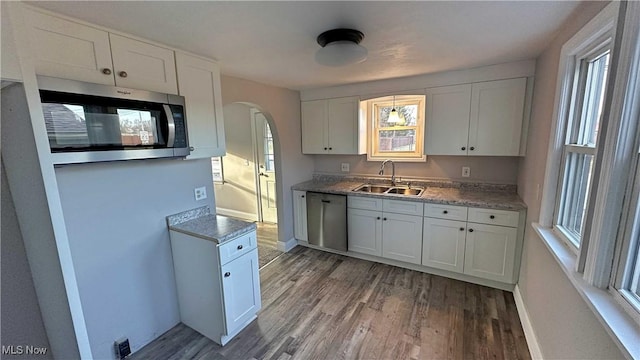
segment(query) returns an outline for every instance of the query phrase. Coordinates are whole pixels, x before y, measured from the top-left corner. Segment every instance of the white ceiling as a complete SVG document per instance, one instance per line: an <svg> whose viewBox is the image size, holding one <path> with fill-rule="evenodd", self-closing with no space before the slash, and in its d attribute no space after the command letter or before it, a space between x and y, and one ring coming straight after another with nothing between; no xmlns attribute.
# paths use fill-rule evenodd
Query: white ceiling
<svg viewBox="0 0 640 360"><path fill-rule="evenodd" d="M553 38L555 32L580 4L576 1L454 1L434 2L420 1L404 2L390 1L370 2L362 1L312 2L308 1L286 2L136 1L132 2L94 1L30 2L37 6L219 60L223 73L260 82L297 90L422 74L535 58ZM361 44L369 49L369 59L363 63L339 68L324 67L314 62L315 51L319 48L315 38L323 31L340 27L356 28L366 36Z"/></svg>

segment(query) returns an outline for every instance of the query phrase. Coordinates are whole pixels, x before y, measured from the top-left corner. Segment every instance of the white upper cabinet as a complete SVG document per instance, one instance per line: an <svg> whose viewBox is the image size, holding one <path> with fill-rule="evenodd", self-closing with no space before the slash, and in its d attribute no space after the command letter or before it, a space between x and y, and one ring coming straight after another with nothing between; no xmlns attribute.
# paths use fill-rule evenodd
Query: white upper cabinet
<svg viewBox="0 0 640 360"><path fill-rule="evenodd" d="M25 22L28 29L32 52L34 56L36 74L108 85L115 85L109 39L109 34L105 31L43 13L27 7L23 7Z"/></svg>
<svg viewBox="0 0 640 360"><path fill-rule="evenodd" d="M492 156L518 156L520 152L520 143L523 120L526 89L526 78L513 79L478 83L472 85L471 113L469 131L469 155Z"/></svg>
<svg viewBox="0 0 640 360"><path fill-rule="evenodd" d="M429 155L466 155L467 151L471 97L471 84L451 86L427 89L426 94L427 98L426 117L425 153Z"/></svg>
<svg viewBox="0 0 640 360"><path fill-rule="evenodd" d="M185 97L187 123L189 131L189 144L193 149L188 159L222 156L225 154L225 147L224 124L222 110L221 90L219 66L214 62L177 52L176 57L176 63L178 78L179 94Z"/></svg>
<svg viewBox="0 0 640 360"><path fill-rule="evenodd" d="M110 33L93 27L44 13L39 10L24 6L25 21L29 32L31 48L35 58L35 69L37 74L42 75L108 85L114 85L132 88L173 94L177 94L177 86L174 54L172 50Z"/></svg>
<svg viewBox="0 0 640 360"><path fill-rule="evenodd" d="M428 155L508 156L520 156L520 145L524 116L527 79L523 78L510 79L427 89L427 118L425 152Z"/></svg>
<svg viewBox="0 0 640 360"><path fill-rule="evenodd" d="M160 47L114 34L109 34L110 38L116 85L120 86L174 94L178 94L176 75L176 68L173 50Z"/></svg>
<svg viewBox="0 0 640 360"><path fill-rule="evenodd" d="M360 137L360 131L365 127L359 115L359 97L347 97L342 98L307 101L301 102L302 128L302 153L307 154L362 154L366 152L365 143L366 139Z"/></svg>

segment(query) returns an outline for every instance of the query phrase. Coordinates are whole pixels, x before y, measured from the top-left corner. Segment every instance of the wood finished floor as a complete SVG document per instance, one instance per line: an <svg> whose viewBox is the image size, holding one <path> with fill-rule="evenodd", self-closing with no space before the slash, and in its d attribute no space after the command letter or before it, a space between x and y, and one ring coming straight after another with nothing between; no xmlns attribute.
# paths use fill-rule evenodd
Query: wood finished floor
<svg viewBox="0 0 640 360"><path fill-rule="evenodd" d="M284 254L260 271L262 291L262 308L257 319L223 348L181 323L133 355L131 359L415 359L531 359L512 295L508 292L386 265L332 254L299 246L289 253Z"/></svg>
<svg viewBox="0 0 640 360"><path fill-rule="evenodd" d="M260 222L256 222L256 230L259 261L259 267L262 268L268 264L277 257L281 255L281 251L277 249L278 233L277 224L273 224Z"/></svg>

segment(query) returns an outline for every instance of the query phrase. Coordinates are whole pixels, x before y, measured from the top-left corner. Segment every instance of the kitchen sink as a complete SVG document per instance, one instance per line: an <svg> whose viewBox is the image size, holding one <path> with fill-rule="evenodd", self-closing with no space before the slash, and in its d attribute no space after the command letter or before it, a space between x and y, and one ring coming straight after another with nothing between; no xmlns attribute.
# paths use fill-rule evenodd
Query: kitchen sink
<svg viewBox="0 0 640 360"><path fill-rule="evenodd" d="M353 190L354 191L364 192L377 193L384 193L393 187L389 186L381 185L376 185L364 184Z"/></svg>
<svg viewBox="0 0 640 360"><path fill-rule="evenodd" d="M387 191L387 193L392 194L409 195L418 196L422 195L422 194L424 190L423 188L411 188L397 187L393 187Z"/></svg>
<svg viewBox="0 0 640 360"><path fill-rule="evenodd" d="M424 188L418 187L403 187L380 185L364 184L354 189L353 191L358 192L363 192L383 194L391 194L413 196L420 196L424 192Z"/></svg>

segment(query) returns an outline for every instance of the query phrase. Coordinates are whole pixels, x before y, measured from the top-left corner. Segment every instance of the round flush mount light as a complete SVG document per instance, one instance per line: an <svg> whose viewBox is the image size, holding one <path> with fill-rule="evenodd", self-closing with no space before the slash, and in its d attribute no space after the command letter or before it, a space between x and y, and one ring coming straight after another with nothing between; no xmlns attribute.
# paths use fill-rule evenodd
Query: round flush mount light
<svg viewBox="0 0 640 360"><path fill-rule="evenodd" d="M367 49L358 44L364 39L364 34L357 30L340 28L326 31L317 37L317 42L322 47L316 52L315 59L319 64L335 67L358 63L365 61L368 53Z"/></svg>

